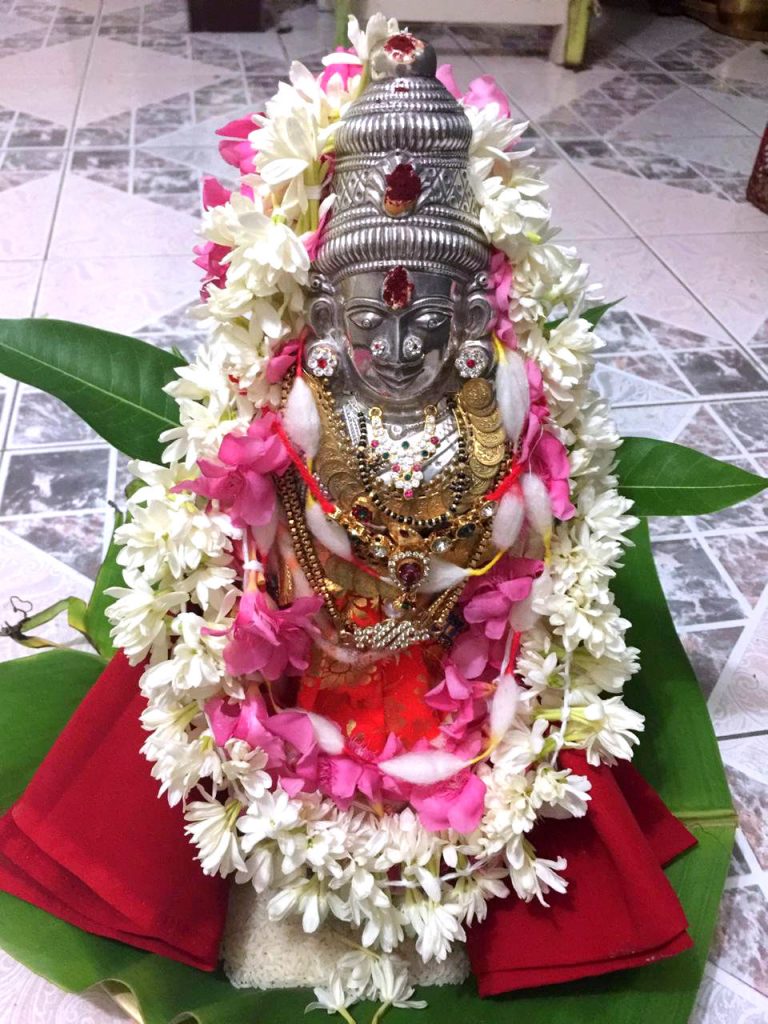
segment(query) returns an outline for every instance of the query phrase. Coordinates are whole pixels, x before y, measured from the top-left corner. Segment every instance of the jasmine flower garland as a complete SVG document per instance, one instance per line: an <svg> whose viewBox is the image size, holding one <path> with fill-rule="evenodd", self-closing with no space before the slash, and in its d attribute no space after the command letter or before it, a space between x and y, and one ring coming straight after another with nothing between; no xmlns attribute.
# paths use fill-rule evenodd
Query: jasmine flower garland
<svg viewBox="0 0 768 1024"><path fill-rule="evenodd" d="M241 172L236 192L208 182L198 262L205 272L200 314L211 325L211 341L166 389L178 402L180 426L166 433L165 466L133 463L139 486L130 500L128 522L118 530L125 581L109 611L114 640L143 671L145 754L170 803L184 802L189 834L205 873L227 875L270 895L270 917L297 916L310 934L332 917L352 928L359 948L342 959L312 1005L351 1018L347 1007L366 997L388 1005L418 1007L399 946L410 937L423 961L444 960L472 922L484 918L489 900L509 894L546 905L567 887L567 860L538 858L528 836L539 819L588 814L589 784L557 763L561 749L581 749L592 764L630 758L644 722L622 702L623 686L638 666L610 588L633 518L611 472L619 439L605 405L587 386L599 340L582 314L595 294L577 254L553 241L544 183L516 145L527 126L511 122L507 101L490 79L476 80L462 100L473 127L470 167L484 231L495 248L490 270L500 346L523 368L532 402L527 427L533 439L518 502L533 532L540 535L537 551L504 555L498 573L468 587L462 609L468 628L446 661L444 681L428 696L445 717L438 749L416 751L409 771L395 743L367 763L351 751L335 723L303 711L270 707L253 675L270 684L288 667L301 671L319 634L314 619L319 601L309 594L278 610L250 582L263 567L257 555L278 544L274 481L289 463L280 439L279 388L304 332L311 259L333 198L333 138L340 119L363 85L370 48L399 28L378 15L363 30L350 18L351 53L329 55L319 77L296 62L263 114L227 125L223 153ZM489 596L502 611L492 617L484 612ZM458 93L448 70L441 71L442 82Z"/></svg>

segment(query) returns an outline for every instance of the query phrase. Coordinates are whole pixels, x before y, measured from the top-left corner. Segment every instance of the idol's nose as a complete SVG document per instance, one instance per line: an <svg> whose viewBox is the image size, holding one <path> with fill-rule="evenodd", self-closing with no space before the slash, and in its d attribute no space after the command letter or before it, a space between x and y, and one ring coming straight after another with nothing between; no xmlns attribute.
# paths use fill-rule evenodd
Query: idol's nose
<svg viewBox="0 0 768 1024"><path fill-rule="evenodd" d="M423 344L422 339L415 335L411 334L406 334L401 343L400 349L402 362L409 364L413 364L420 363L423 358Z"/></svg>

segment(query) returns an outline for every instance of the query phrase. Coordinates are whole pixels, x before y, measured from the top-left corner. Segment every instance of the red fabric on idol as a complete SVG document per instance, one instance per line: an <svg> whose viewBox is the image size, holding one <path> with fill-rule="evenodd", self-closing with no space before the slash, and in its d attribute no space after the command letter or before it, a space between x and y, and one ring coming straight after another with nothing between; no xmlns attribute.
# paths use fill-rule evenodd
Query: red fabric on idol
<svg viewBox="0 0 768 1024"><path fill-rule="evenodd" d="M570 883L565 894L550 893L550 909L512 897L490 903L486 921L468 930L468 953L481 997L561 982L647 964L684 951L691 946L685 916L676 895L660 867L697 841L667 809L659 797L631 765L591 767L581 752L562 753L560 764L590 778L592 798L585 819L548 820L535 828L532 840L540 857L566 856L569 865L563 873Z"/></svg>
<svg viewBox="0 0 768 1024"><path fill-rule="evenodd" d="M145 735L138 720L145 703L137 687L142 668L132 668L121 653L107 666L55 743L18 802L0 820L0 888L87 931L157 953L204 970L215 969L226 916L228 885L223 879L204 876L184 831L181 807L170 808L140 751Z"/></svg>

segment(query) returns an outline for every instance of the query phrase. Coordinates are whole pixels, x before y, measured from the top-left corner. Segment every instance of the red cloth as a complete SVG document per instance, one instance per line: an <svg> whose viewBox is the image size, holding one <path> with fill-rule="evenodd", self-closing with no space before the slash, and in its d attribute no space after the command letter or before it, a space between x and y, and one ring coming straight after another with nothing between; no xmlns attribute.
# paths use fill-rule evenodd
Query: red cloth
<svg viewBox="0 0 768 1024"><path fill-rule="evenodd" d="M590 778L592 798L586 818L547 821L536 827L532 840L540 857L566 856L569 865L564 873L569 882L567 894L551 893L549 908L511 898L491 902L486 920L468 931L468 952L481 997L562 982L646 964L679 953L692 946L685 917L676 895L660 867L697 841L667 809L656 793L628 763L614 768L589 766L581 752L563 752L560 764Z"/></svg>
<svg viewBox="0 0 768 1024"><path fill-rule="evenodd" d="M131 668L120 654L106 668L55 743L16 805L0 819L0 888L90 932L160 954L204 970L214 970L226 916L228 884L221 878L204 877L184 830L181 807L171 808L164 797L158 799L158 785L139 750L145 737L138 719L145 704L137 686L141 668Z"/></svg>

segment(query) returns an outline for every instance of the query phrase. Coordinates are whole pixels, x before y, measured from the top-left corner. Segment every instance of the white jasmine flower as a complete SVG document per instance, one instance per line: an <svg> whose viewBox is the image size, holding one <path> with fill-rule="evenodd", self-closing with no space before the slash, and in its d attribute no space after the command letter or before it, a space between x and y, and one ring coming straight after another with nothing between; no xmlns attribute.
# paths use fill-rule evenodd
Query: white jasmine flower
<svg viewBox="0 0 768 1024"><path fill-rule="evenodd" d="M212 735L208 731L196 739L183 745L178 744L164 750L152 767L152 776L162 782L158 795L166 793L170 805L174 806L185 799L202 778L211 779L216 786L220 786L224 778L221 759L216 749Z"/></svg>
<svg viewBox="0 0 768 1024"><path fill-rule="evenodd" d="M567 868L567 861L561 857L554 860L541 858L537 858L531 844L521 836L517 836L506 848L506 857L509 868L509 877L516 895L527 902L536 899L545 907L549 906L545 898L550 892L565 893L568 882L557 873Z"/></svg>
<svg viewBox="0 0 768 1024"><path fill-rule="evenodd" d="M494 898L503 898L509 894L509 890L503 881L509 874L504 867L498 865L485 867L466 874L459 878L456 884L456 895L460 903L466 924L470 926L475 922L482 922L487 916L488 901Z"/></svg>
<svg viewBox="0 0 768 1024"><path fill-rule="evenodd" d="M397 19L391 18L387 19L383 14L377 13L368 19L364 31L360 26L358 20L353 14L348 17L348 37L353 48L363 62L367 61L373 48L379 43L396 34L400 31Z"/></svg>
<svg viewBox="0 0 768 1024"><path fill-rule="evenodd" d="M532 788L532 802L548 818L583 817L587 812L591 784L585 776L575 775L568 769L558 770L547 764L537 765Z"/></svg>
<svg viewBox="0 0 768 1024"><path fill-rule="evenodd" d="M170 612L181 608L187 599L187 595L181 590L154 590L143 577L126 577L127 586L110 588L105 592L116 599L105 612L113 626L111 634L116 646L124 651L132 665L139 664L150 652L154 660L167 653L167 636L168 616Z"/></svg>
<svg viewBox="0 0 768 1024"><path fill-rule="evenodd" d="M644 731L644 717L626 706L620 696L603 699L592 694L577 694L572 697L566 734L567 746L577 746L586 750L588 763L598 765L603 761L612 765L618 760L630 760L634 754L632 749L639 741L636 733Z"/></svg>
<svg viewBox="0 0 768 1024"><path fill-rule="evenodd" d="M446 901L439 903L429 899L411 898L402 909L417 936L416 949L425 964L434 958L439 962L445 960L451 950L454 941L466 941L466 935L461 925L462 909L455 901Z"/></svg>
<svg viewBox="0 0 768 1024"><path fill-rule="evenodd" d="M517 252L517 236L541 227L549 215L548 207L535 198L542 189L542 183L534 179L516 178L513 183L505 181L500 177L493 177L474 183L480 204L480 223L490 241L499 248L511 254Z"/></svg>
<svg viewBox="0 0 768 1024"><path fill-rule="evenodd" d="M299 876L284 882L281 888L270 900L268 906L268 913L271 920L280 921L293 914L301 915L303 931L309 934L314 933L326 919L332 904L341 912L335 916L344 917L344 910L341 899L332 890L328 882L316 876L312 877Z"/></svg>
<svg viewBox="0 0 768 1024"><path fill-rule="evenodd" d="M465 104L464 110L472 126L472 140L470 145L469 162L470 172L473 177L482 180L488 177L497 162L501 165L507 165L512 161L529 155L533 150L508 152L528 129L529 121L517 123L508 118L499 117L498 104L488 104L481 108ZM548 188L545 182L540 182L540 193Z"/></svg>
<svg viewBox="0 0 768 1024"><path fill-rule="evenodd" d="M257 845L267 839L277 840L285 833L297 827L300 821L300 807L282 788L274 791L267 792L251 803L246 812L238 821L238 828L243 834L242 847L247 854Z"/></svg>
<svg viewBox="0 0 768 1024"><path fill-rule="evenodd" d="M195 801L188 804L185 811L185 819L188 823L185 830L198 848L197 858L200 862L203 872L208 875L218 874L224 877L234 871L245 871L246 867L239 844L236 827L242 808L240 802L231 798L224 804L212 798L205 801Z"/></svg>
<svg viewBox="0 0 768 1024"><path fill-rule="evenodd" d="M371 967L371 985L378 999L386 1006L392 1006L403 1009L424 1009L428 1003L424 1000L413 1000L415 989L409 982L407 965L397 958L386 956L381 956L373 960Z"/></svg>
<svg viewBox="0 0 768 1024"><path fill-rule="evenodd" d="M227 757L221 764L223 776L231 786L239 787L250 801L261 799L272 784L272 779L264 769L269 761L265 752L257 747L252 748L244 740L230 739L225 746Z"/></svg>
<svg viewBox="0 0 768 1024"><path fill-rule="evenodd" d="M204 558L214 558L231 547L223 529L226 517L198 510L189 505L189 495L168 495L162 500L150 500L146 506L133 504L131 518L116 530L116 538L122 546L117 558L118 563L128 569L141 572L149 582L159 582L166 567L174 578L179 579L185 572L197 569Z"/></svg>

